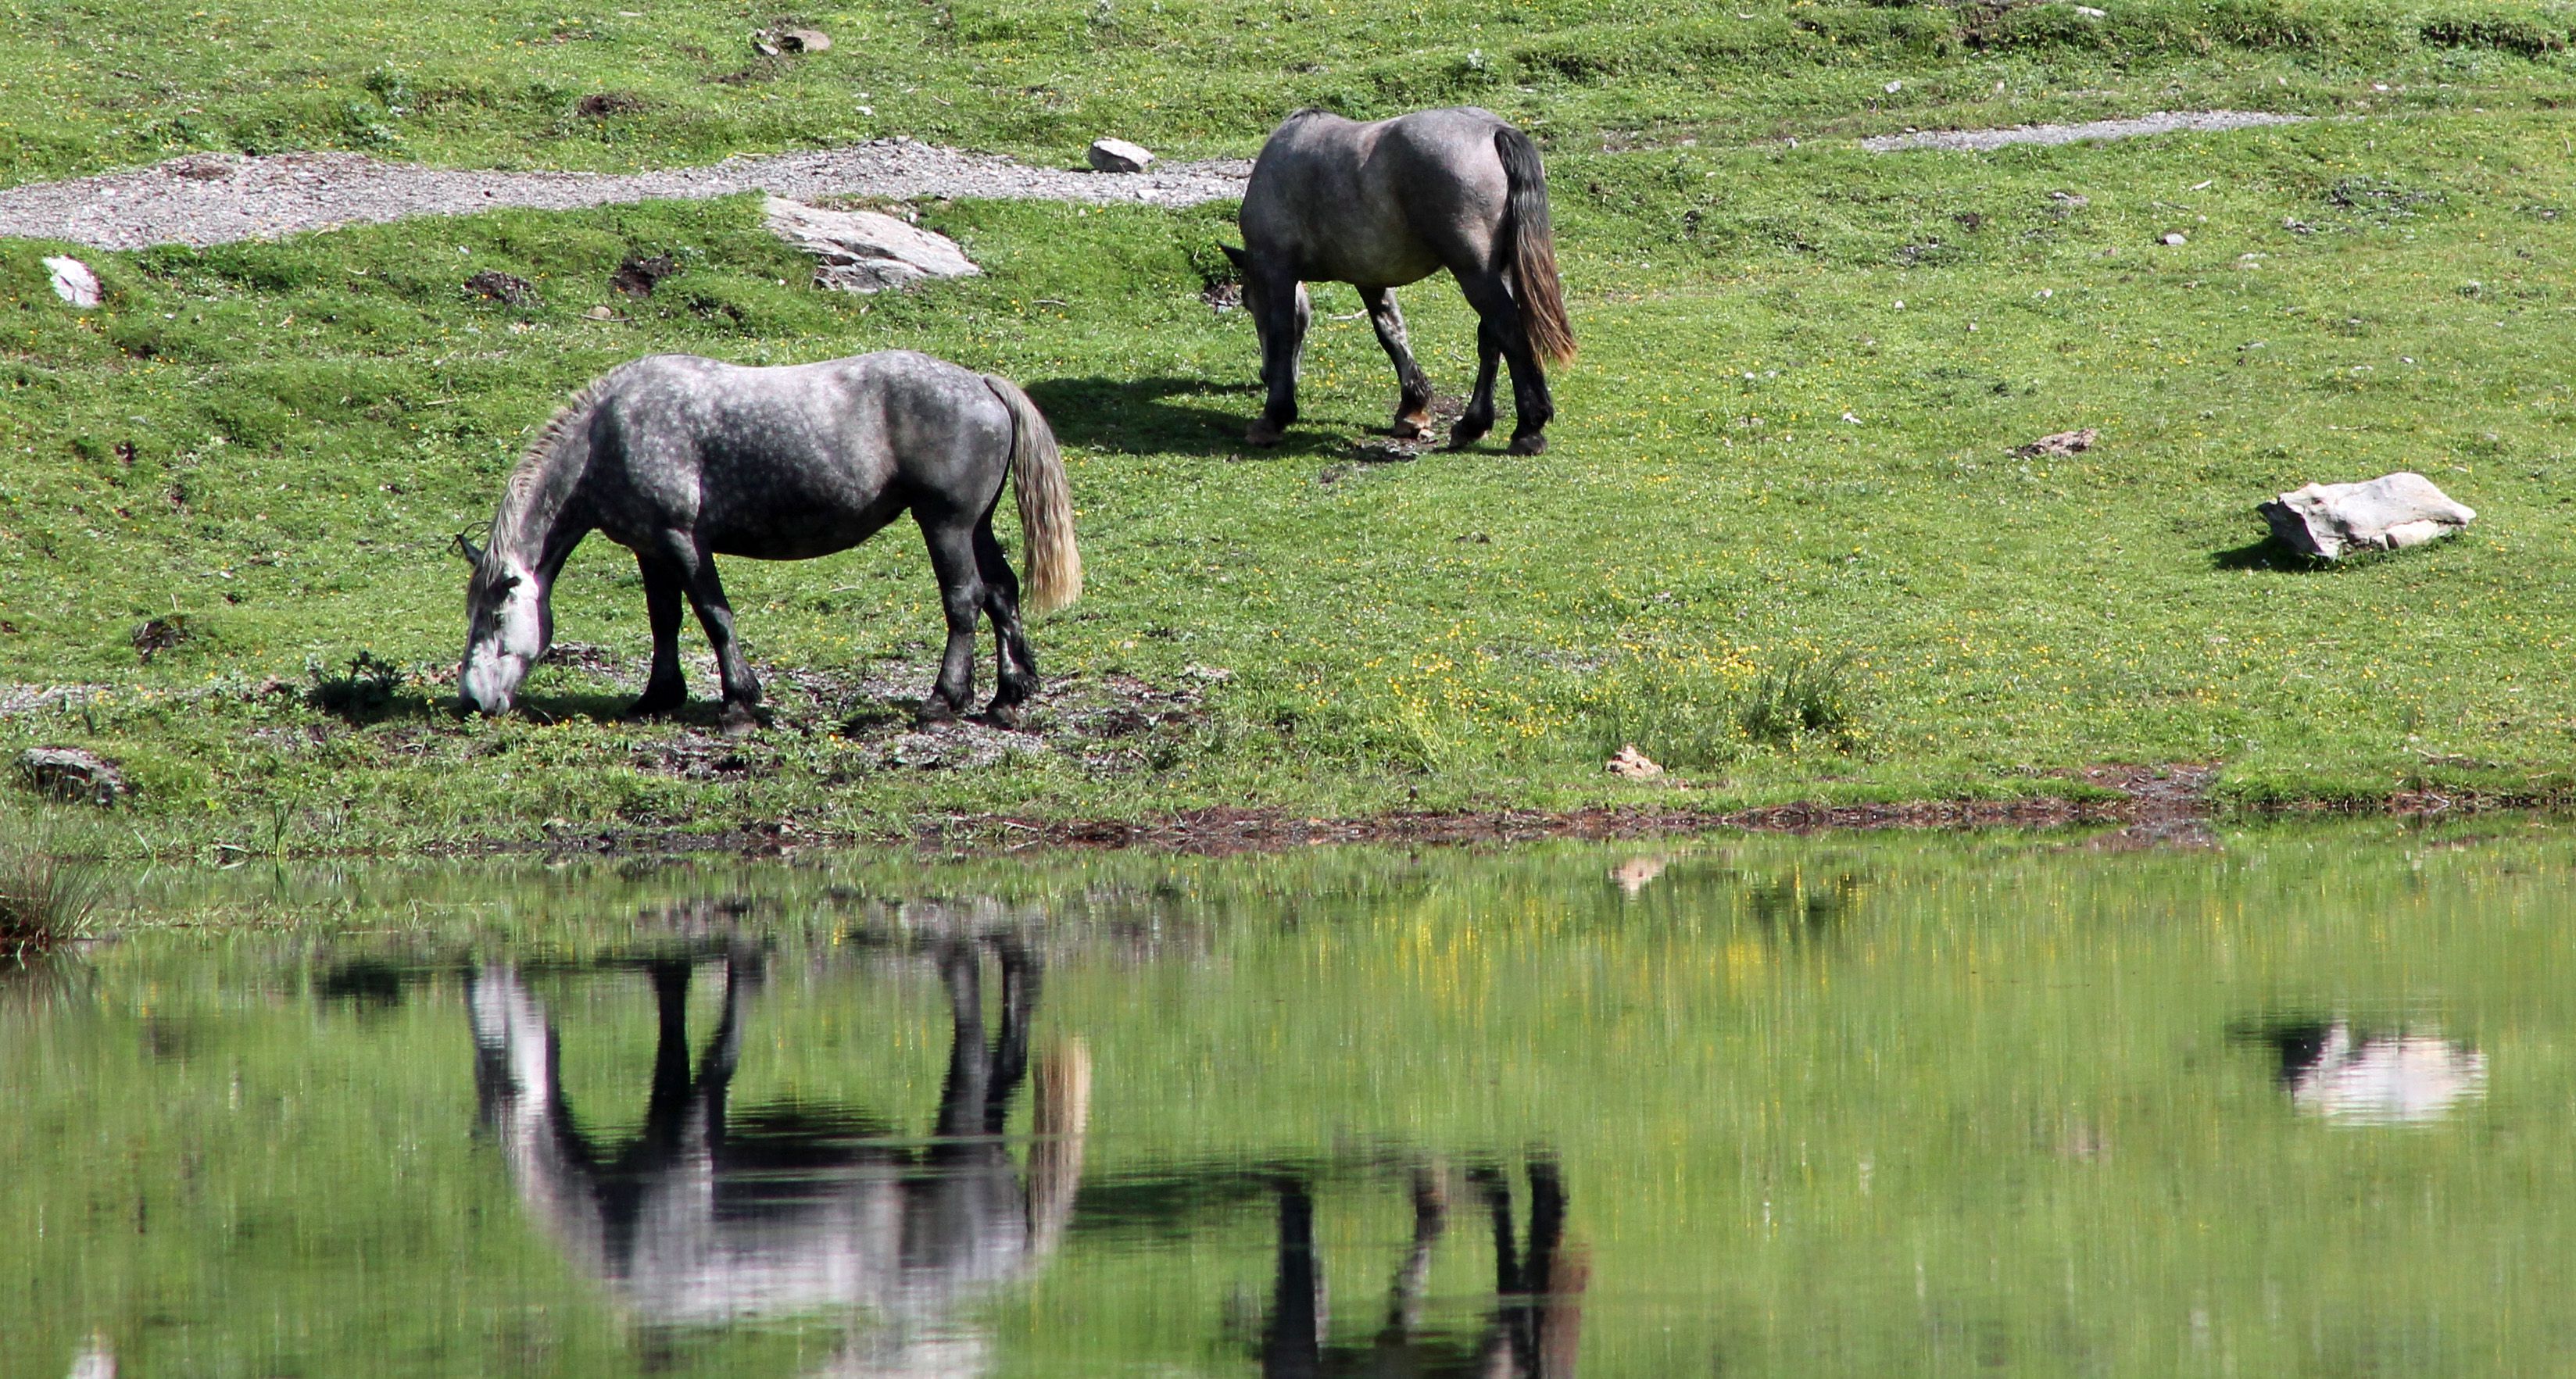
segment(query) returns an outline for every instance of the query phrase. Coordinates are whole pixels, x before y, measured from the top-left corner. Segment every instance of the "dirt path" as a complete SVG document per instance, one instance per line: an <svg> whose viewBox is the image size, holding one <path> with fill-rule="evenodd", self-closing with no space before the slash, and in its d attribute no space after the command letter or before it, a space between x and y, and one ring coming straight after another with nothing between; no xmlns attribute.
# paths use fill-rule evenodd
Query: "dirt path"
<svg viewBox="0 0 2576 1379"><path fill-rule="evenodd" d="M839 196L998 198L1181 206L1239 196L1250 165L1242 160L1161 165L1143 174L1116 175L1030 166L1002 156L966 152L898 138L831 150L729 159L711 166L630 174L477 171L391 163L351 153L304 153L259 157L195 153L139 170L0 189L0 236L66 240L104 249L134 249L167 242L203 246L424 215L470 213L506 207L560 210L652 199L695 199L759 190L802 200Z"/></svg>
<svg viewBox="0 0 2576 1379"><path fill-rule="evenodd" d="M1983 130L1927 131L1870 137L1860 141L1863 148L1876 154L1916 149L1987 151L2017 144L2050 145L2088 141L2106 141L2179 132L2211 132L2305 122L2313 116L2220 110L2196 112L2152 112L2141 117L2070 124L2047 124Z"/></svg>

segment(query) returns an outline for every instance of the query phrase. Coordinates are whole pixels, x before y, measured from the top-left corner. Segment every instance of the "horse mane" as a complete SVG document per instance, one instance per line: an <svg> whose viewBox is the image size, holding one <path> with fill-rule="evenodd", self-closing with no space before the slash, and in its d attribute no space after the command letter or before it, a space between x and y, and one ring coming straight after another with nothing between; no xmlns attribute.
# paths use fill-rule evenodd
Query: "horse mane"
<svg viewBox="0 0 2576 1379"><path fill-rule="evenodd" d="M622 365L584 385L546 421L529 444L507 481L504 494L490 525L487 550L497 552L516 549L534 512L539 487L548 476L565 439L588 420L610 385L628 366Z"/></svg>

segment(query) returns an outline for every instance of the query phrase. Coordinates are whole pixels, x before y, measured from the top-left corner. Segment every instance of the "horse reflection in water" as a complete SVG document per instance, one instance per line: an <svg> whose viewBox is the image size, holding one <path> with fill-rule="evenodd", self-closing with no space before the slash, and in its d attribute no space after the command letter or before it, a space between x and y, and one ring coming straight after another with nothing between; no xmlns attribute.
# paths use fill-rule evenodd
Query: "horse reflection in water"
<svg viewBox="0 0 2576 1379"><path fill-rule="evenodd" d="M1446 1229L1447 1194L1441 1175L1427 1167L1415 1170L1412 1187L1414 1227L1410 1249L1393 1278L1383 1325L1367 1342L1331 1341L1324 1270L1314 1240L1314 1202L1303 1179L1284 1179L1278 1188L1278 1257L1275 1293L1260 1345L1263 1379L1326 1379L1333 1376L1418 1376L1423 1379L1572 1379L1577 1369L1581 1298L1590 1274L1585 1251L1564 1245L1565 1198L1556 1164L1546 1156L1532 1156L1527 1166L1531 1203L1526 1240L1516 1243L1509 1178L1497 1167L1478 1168L1465 1176L1490 1216L1496 1264L1496 1304L1481 1334L1472 1339L1423 1329L1422 1298L1434 1248Z"/></svg>
<svg viewBox="0 0 2576 1379"><path fill-rule="evenodd" d="M648 1327L714 1325L748 1317L859 1310L851 1337L820 1373L846 1376L975 1375L989 1367L989 1340L957 1319L963 1305L1033 1271L1062 1238L1079 1182L1089 1069L1080 1044L1069 1042L1042 1061L1033 1110L1035 1135L1025 1179L1002 1134L1010 1102L1029 1071L1028 1034L1039 988L1040 964L1015 939L994 939L1003 987L999 1038L987 1040L978 942L945 940L936 952L954 1017L954 1044L930 1141L865 1138L845 1120L814 1120L774 1111L729 1122L727 1092L741 1052L744 1001L759 981L759 958L744 952L724 956L721 1010L709 1044L693 1061L686 1008L695 965L687 958L647 962L659 1014L656 1059L642 1133L611 1154L580 1127L560 1085L558 1038L547 1010L511 967L485 967L468 980L482 1123L499 1143L522 1201L580 1268L606 1281Z"/></svg>

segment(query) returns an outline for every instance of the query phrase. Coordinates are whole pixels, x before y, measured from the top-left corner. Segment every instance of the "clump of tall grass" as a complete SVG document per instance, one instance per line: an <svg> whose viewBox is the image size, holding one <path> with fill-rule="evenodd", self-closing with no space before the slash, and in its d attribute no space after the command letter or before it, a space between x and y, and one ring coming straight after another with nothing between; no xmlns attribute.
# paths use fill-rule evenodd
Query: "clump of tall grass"
<svg viewBox="0 0 2576 1379"><path fill-rule="evenodd" d="M93 864L61 857L43 848L21 844L0 844L0 962L19 963L85 935L100 892L100 875Z"/></svg>
<svg viewBox="0 0 2576 1379"><path fill-rule="evenodd" d="M1716 770L1762 747L1794 751L1814 744L1849 753L1866 739L1864 670L1852 654L1790 653L1763 666L1695 667L1651 659L1599 676L1571 709L1573 739L1580 752L1605 759L1630 744L1667 769Z"/></svg>
<svg viewBox="0 0 2576 1379"><path fill-rule="evenodd" d="M1735 718L1747 740L1792 748L1808 740L1824 741L1845 752L1858 745L1862 727L1863 707L1858 665L1849 652L1828 656L1802 655L1783 658L1764 671L1740 697Z"/></svg>

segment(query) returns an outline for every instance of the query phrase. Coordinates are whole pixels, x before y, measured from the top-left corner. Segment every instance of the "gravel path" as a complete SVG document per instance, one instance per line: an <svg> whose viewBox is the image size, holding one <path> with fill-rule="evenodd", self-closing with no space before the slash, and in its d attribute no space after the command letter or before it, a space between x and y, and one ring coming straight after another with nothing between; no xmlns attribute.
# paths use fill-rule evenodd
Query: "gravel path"
<svg viewBox="0 0 2576 1379"><path fill-rule="evenodd" d="M712 166L629 174L474 171L391 163L349 153L305 153L260 157L190 154L145 169L0 189L0 235L65 240L105 249L133 249L166 242L202 246L430 214L470 213L502 207L569 209L640 200L705 198L759 189L799 200L848 195L1036 199L1183 206L1240 195L1251 164L1239 161L1170 164L1142 174L1116 175L1029 166L999 155L970 153L898 138L831 150L728 159Z"/></svg>
<svg viewBox="0 0 2576 1379"><path fill-rule="evenodd" d="M1926 148L1962 151L1985 151L2017 144L2055 145L2091 140L2112 140L2187 131L2206 132L2305 122L2312 116L2230 111L2158 112L2136 118L2061 125L2033 125L1989 130L1920 132L1864 138L1860 146L1874 154Z"/></svg>

